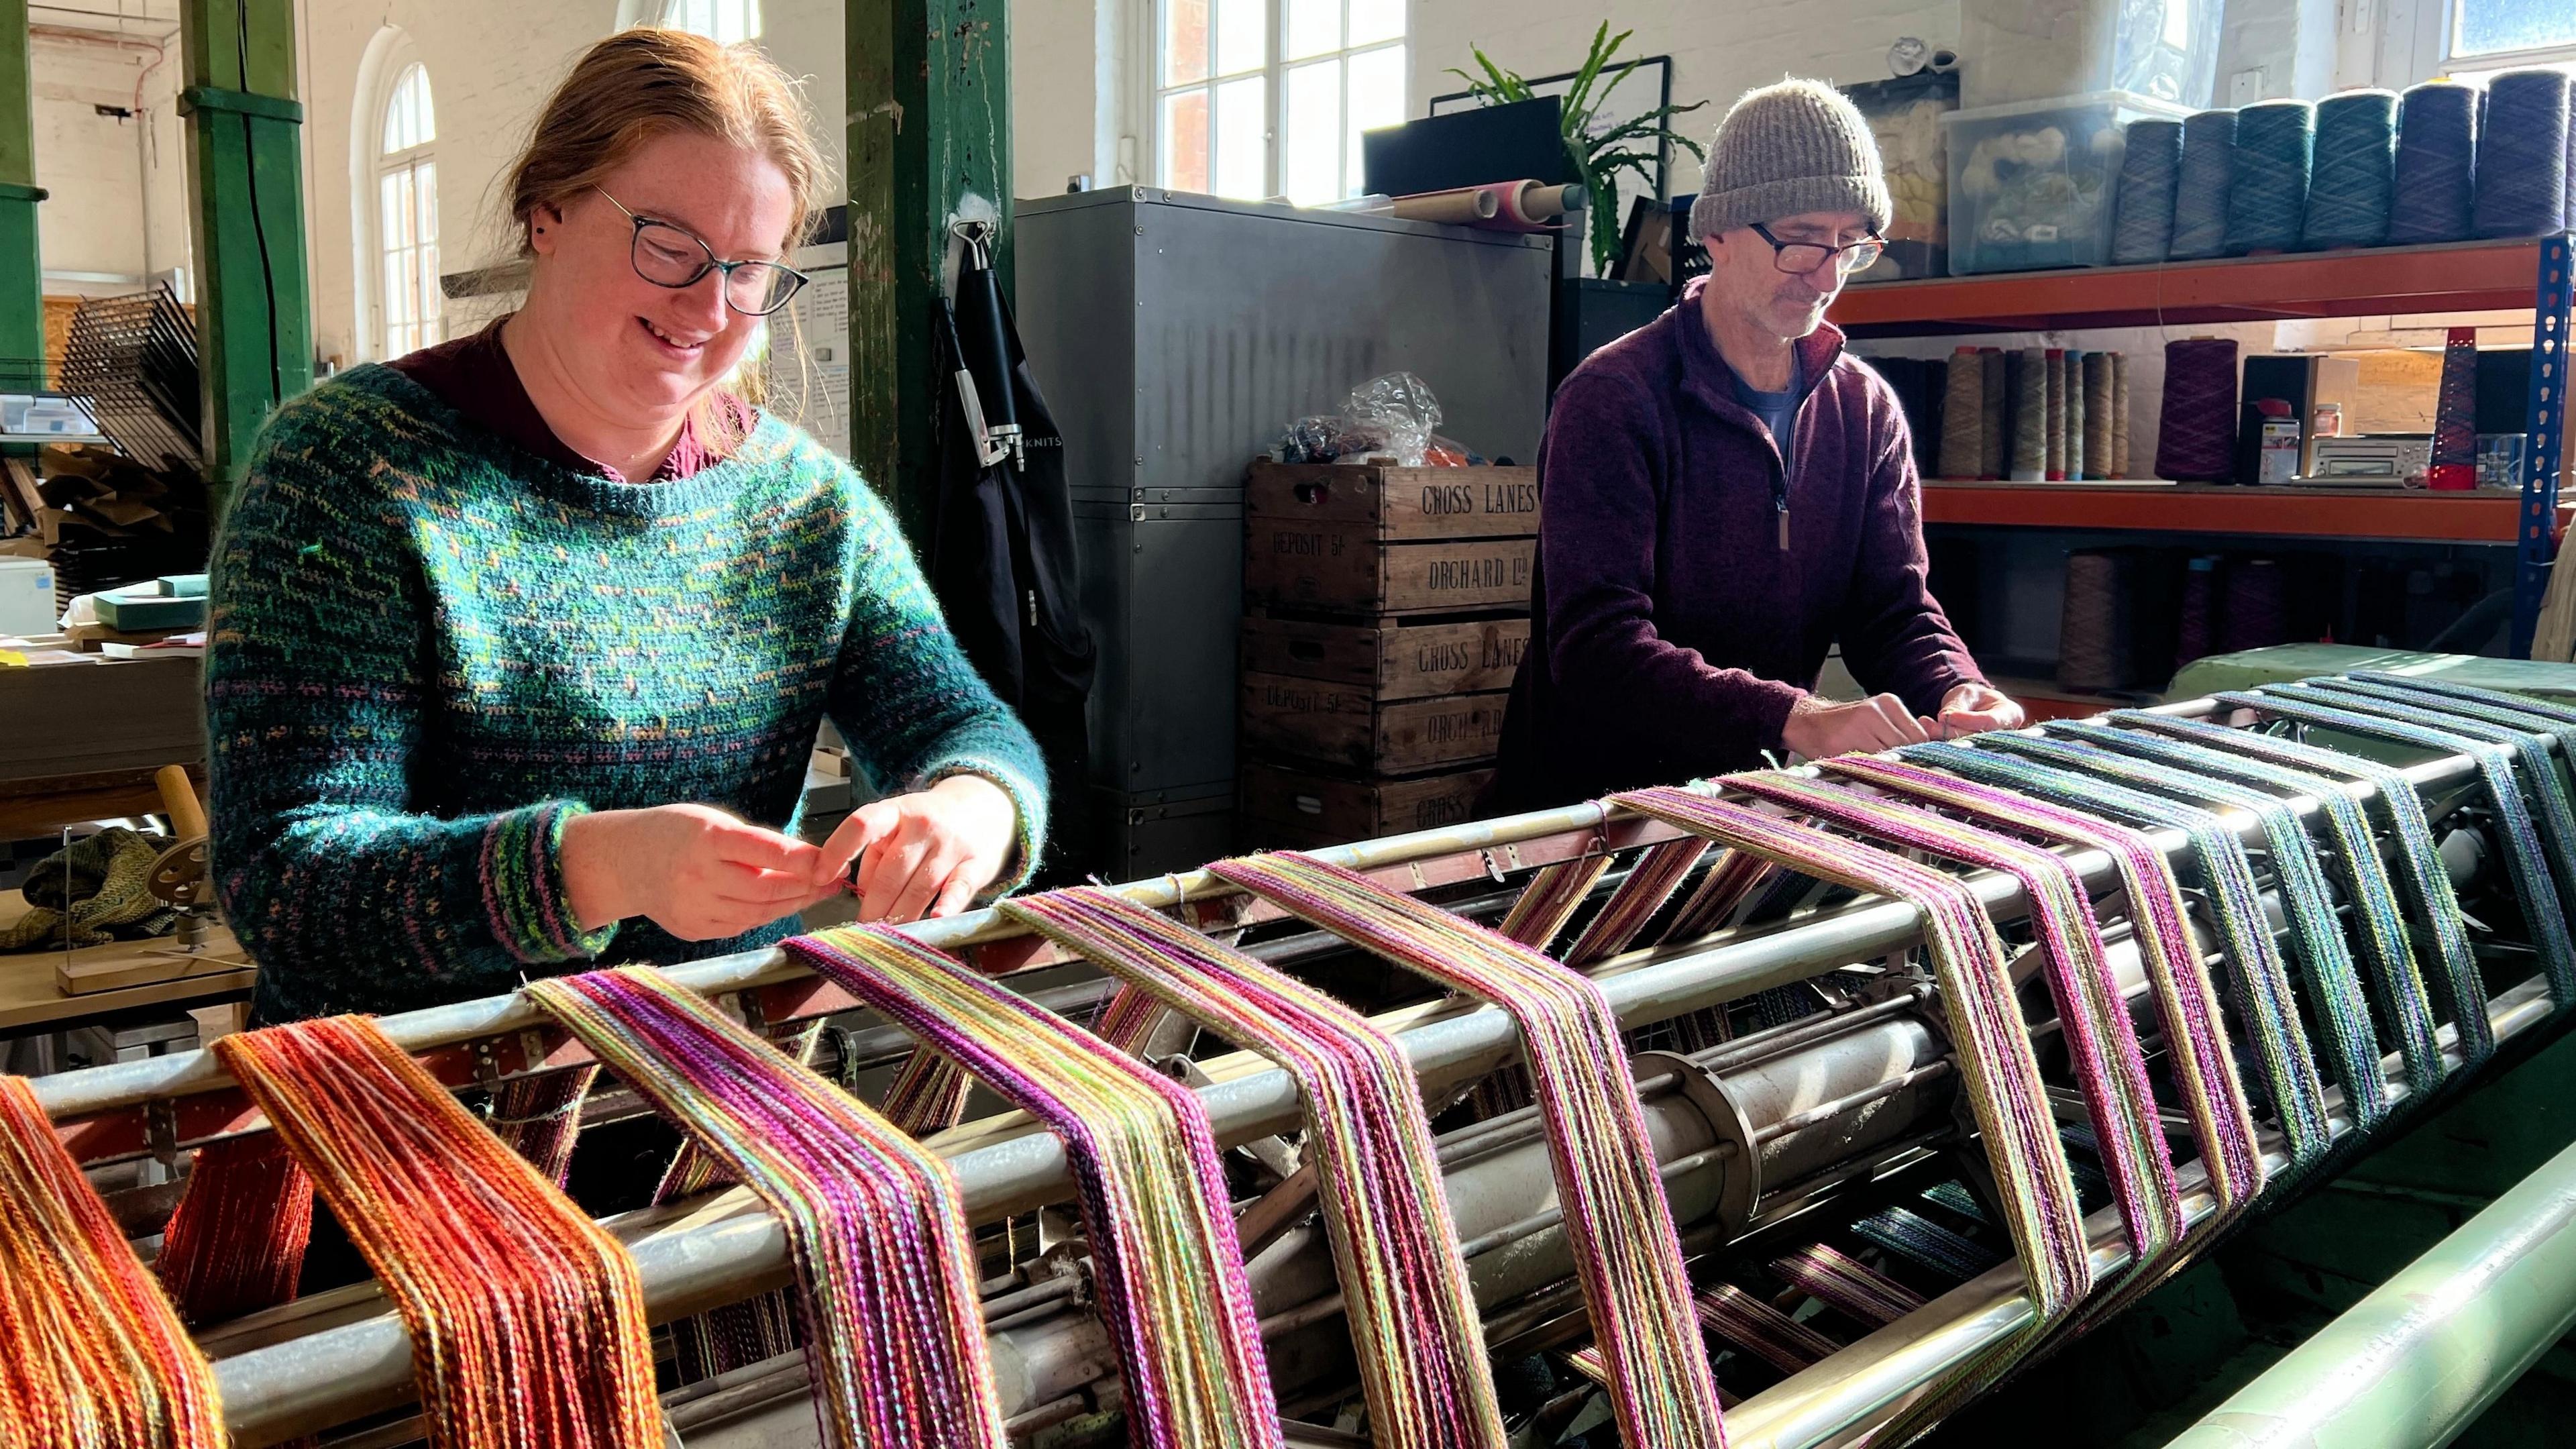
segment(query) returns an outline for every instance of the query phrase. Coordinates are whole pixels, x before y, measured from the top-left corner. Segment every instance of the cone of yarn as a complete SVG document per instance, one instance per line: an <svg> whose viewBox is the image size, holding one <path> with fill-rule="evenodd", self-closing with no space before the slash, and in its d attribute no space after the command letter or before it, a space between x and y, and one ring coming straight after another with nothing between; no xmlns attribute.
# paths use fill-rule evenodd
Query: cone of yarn
<svg viewBox="0 0 2576 1449"><path fill-rule="evenodd" d="M2448 81L2432 81L2408 88L2401 97L2388 241L2393 245L2463 241L2471 236L2481 94L2476 88Z"/></svg>
<svg viewBox="0 0 2576 1449"><path fill-rule="evenodd" d="M2439 388L2427 486L2437 490L2458 491L2476 487L2476 328L2457 326L2448 329Z"/></svg>
<svg viewBox="0 0 2576 1449"><path fill-rule="evenodd" d="M2226 571L2223 608L2219 628L2219 653L2231 653L2290 642L2288 614L2289 596L2286 572L2274 559L2255 558L2235 560Z"/></svg>
<svg viewBox="0 0 2576 1449"><path fill-rule="evenodd" d="M2306 101L2278 100L2249 105L2238 112L2228 204L2227 250L2232 254L2293 249L2300 244L2311 183L2317 109Z"/></svg>
<svg viewBox="0 0 2576 1449"><path fill-rule="evenodd" d="M2367 90L2336 94L2316 105L2314 159L2304 231L2304 244L2313 249L2379 245L2387 241L2390 227L2396 151L2398 97L2389 91Z"/></svg>
<svg viewBox="0 0 2576 1449"><path fill-rule="evenodd" d="M2124 479L2132 477L2130 390L2128 363L2125 353L2111 353L2112 433L2112 477Z"/></svg>
<svg viewBox="0 0 2576 1449"><path fill-rule="evenodd" d="M2092 479L2114 478L2114 446L2115 406L2112 400L2113 355L2105 352L2089 352L2084 355L2081 395L2084 399L2085 445L2085 476Z"/></svg>
<svg viewBox="0 0 2576 1449"><path fill-rule="evenodd" d="M2041 375L2045 401L2045 477L2052 482L2066 477L2066 411L2065 354L2063 349L2044 350Z"/></svg>
<svg viewBox="0 0 2576 1449"><path fill-rule="evenodd" d="M2164 262L2173 238L2175 198L2183 147L2183 123L2155 118L2131 122L2124 131L2125 148L2118 184L2111 261L2117 265Z"/></svg>
<svg viewBox="0 0 2576 1449"><path fill-rule="evenodd" d="M2217 567L2220 560L2213 556L2194 556L2186 562L2179 598L2175 667L2177 669L2209 654L2216 635L2216 617L2219 604Z"/></svg>
<svg viewBox="0 0 2576 1449"><path fill-rule="evenodd" d="M2179 481L2225 482L2233 478L2237 402L2237 343L2232 339L2194 338L2171 341L2166 345L2166 372L2162 395L2162 417L2156 457L2156 476Z"/></svg>
<svg viewBox="0 0 2576 1449"><path fill-rule="evenodd" d="M2489 81L2486 120L2481 132L2472 231L2479 238L2533 236L2559 231L2567 222L2571 77L2563 71L2538 69L2507 72Z"/></svg>
<svg viewBox="0 0 2576 1449"><path fill-rule="evenodd" d="M2085 353L2070 348L2064 355L2062 373L2065 397L2065 478L2079 481L2087 475L2089 464L2086 452L2088 424L2085 408L2087 397L2083 386Z"/></svg>
<svg viewBox="0 0 2576 1449"><path fill-rule="evenodd" d="M2169 257L2175 261L2214 258L2227 253L2231 186L2238 117L2233 109L2198 112L2184 121L2180 166L2177 177Z"/></svg>
<svg viewBox="0 0 2576 1449"><path fill-rule="evenodd" d="M2011 380L2014 405L2014 420L2010 458L2011 476L2016 481L2042 481L2046 476L2048 456L2048 405L2046 351L2035 347L2012 353Z"/></svg>
<svg viewBox="0 0 2576 1449"><path fill-rule="evenodd" d="M1982 431L1985 393L1984 356L1974 345L1957 347L1949 362L1943 400L1938 473L1943 478L1973 478L1979 476L1985 447Z"/></svg>
<svg viewBox="0 0 2576 1449"><path fill-rule="evenodd" d="M2132 642L2130 585L2133 557L2123 550L2085 550L2069 554L2065 566L2057 682L2063 687L2092 691L2127 689L2137 684Z"/></svg>
<svg viewBox="0 0 2576 1449"><path fill-rule="evenodd" d="M2006 476L2011 452L2012 416L2008 406L2007 352L1998 347L1980 347L1979 352L1983 385L1980 431L1981 451L1977 476L1986 479L2000 479Z"/></svg>

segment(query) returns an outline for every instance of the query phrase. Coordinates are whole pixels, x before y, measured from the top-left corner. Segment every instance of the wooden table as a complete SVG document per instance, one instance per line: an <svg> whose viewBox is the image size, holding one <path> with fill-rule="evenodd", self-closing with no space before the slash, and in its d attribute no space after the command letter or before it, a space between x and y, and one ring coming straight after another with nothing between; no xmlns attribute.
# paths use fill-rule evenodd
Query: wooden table
<svg viewBox="0 0 2576 1449"><path fill-rule="evenodd" d="M59 950L0 953L0 1034L17 1034L59 1027L137 1007L153 1005L200 1005L248 993L257 971L228 928L213 925L199 957L226 964L220 969L206 970L206 961L184 962L171 955L176 937L116 942L66 953ZM120 965L167 970L167 978L101 991L65 996L57 986L57 971L67 957L87 965ZM19 891L0 892L0 926L9 925L27 912ZM184 969L203 974L182 975Z"/></svg>

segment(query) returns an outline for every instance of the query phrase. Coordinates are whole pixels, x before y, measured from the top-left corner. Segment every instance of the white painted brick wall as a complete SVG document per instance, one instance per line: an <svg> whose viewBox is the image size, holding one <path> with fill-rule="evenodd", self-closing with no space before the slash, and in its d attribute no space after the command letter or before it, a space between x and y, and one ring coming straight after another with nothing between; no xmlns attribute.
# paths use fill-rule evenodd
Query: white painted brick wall
<svg viewBox="0 0 2576 1449"><path fill-rule="evenodd" d="M188 247L184 157L174 102L178 64L175 41L165 63L147 73L156 57L149 49L39 36L32 56L37 182L51 194L39 211L41 263L50 270L140 275L145 272L145 177L150 177L151 267L159 270L184 263ZM139 83L142 109L132 120L97 113L98 105L136 109ZM46 289L58 295L80 289L57 282ZM150 126L149 146L138 147L138 130Z"/></svg>

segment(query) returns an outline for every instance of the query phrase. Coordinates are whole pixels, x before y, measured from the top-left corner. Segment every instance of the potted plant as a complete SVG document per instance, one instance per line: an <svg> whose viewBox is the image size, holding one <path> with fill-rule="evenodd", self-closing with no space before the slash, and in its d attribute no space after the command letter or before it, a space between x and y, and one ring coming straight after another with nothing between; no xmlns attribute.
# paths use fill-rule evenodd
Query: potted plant
<svg viewBox="0 0 2576 1449"><path fill-rule="evenodd" d="M1665 146L1677 144L1705 163L1703 146L1669 129L1669 118L1705 107L1705 101L1686 106L1663 105L1622 124L1596 120L1609 97L1640 61L1635 58L1613 67L1612 62L1633 31L1610 35L1605 21L1595 33L1585 60L1561 93L1562 125L1566 146L1590 198L1590 248L1594 274L1607 277L1619 257L1624 219L1618 214L1616 180L1622 172L1633 172L1650 189L1659 185ZM1495 64L1478 46L1470 46L1481 75L1451 67L1483 104L1503 104L1540 98L1524 78Z"/></svg>

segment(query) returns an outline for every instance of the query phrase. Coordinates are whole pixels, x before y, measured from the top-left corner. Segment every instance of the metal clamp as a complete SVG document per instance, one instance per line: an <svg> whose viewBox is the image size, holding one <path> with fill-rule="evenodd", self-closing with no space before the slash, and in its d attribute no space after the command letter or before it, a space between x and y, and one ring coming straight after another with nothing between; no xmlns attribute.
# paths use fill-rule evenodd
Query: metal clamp
<svg viewBox="0 0 2576 1449"><path fill-rule="evenodd" d="M157 1097L145 1103L144 1113L149 1149L154 1159L164 1167L176 1169L178 1155L178 1140L175 1101L166 1097Z"/></svg>
<svg viewBox="0 0 2576 1449"><path fill-rule="evenodd" d="M1667 1051L1645 1051L1631 1056L1632 1078L1644 1080L1668 1071L1675 1075L1678 1093L1704 1117L1719 1144L1731 1144L1735 1150L1723 1165L1724 1179L1717 1207L1720 1220L1731 1231L1740 1231L1751 1221L1761 1195L1761 1161L1755 1127L1719 1073L1683 1054Z"/></svg>

